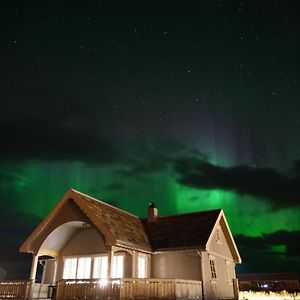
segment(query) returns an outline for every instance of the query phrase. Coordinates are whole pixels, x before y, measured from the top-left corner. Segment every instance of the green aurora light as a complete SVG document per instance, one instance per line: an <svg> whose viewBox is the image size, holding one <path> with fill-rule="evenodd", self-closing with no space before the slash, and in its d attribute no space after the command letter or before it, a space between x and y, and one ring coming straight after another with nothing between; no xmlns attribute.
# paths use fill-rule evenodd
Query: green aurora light
<svg viewBox="0 0 300 300"><path fill-rule="evenodd" d="M156 202L160 215L165 215L221 208L225 211L234 234L242 234L250 236L258 236L265 233L269 233L279 230L296 230L300 227L299 214L299 209L293 208L275 211L270 210L267 203L253 197L220 190L200 190L180 185L176 181L176 175L168 170L149 174L139 178L124 175L118 171L123 167L119 165L92 166L80 162L53 162L27 161L18 166L21 175L14 176L10 186L6 184L3 190L14 189L14 202L6 206L3 210L9 210L12 204L15 210L21 213L30 214L43 218L47 212L52 209L67 189L73 188L123 209L139 216L145 217L148 202ZM7 165L11 169L16 167Z"/></svg>

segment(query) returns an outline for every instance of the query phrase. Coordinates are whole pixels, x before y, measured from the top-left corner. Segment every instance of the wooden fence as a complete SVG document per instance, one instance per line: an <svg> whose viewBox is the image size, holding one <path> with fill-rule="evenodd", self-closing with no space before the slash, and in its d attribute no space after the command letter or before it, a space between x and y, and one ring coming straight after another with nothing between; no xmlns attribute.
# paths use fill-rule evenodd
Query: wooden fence
<svg viewBox="0 0 300 300"><path fill-rule="evenodd" d="M107 299L120 300L152 300L156 299L169 300L175 300L180 299L184 300L195 299L202 299L202 289L200 281L169 279L132 279L124 278L126 279L112 280L114 279L104 280L61 280L58 284L57 295L56 300L88 299L109 300Z"/></svg>
<svg viewBox="0 0 300 300"><path fill-rule="evenodd" d="M29 294L30 290L31 282L30 280L12 280L8 281L0 281L0 299L28 299Z"/></svg>

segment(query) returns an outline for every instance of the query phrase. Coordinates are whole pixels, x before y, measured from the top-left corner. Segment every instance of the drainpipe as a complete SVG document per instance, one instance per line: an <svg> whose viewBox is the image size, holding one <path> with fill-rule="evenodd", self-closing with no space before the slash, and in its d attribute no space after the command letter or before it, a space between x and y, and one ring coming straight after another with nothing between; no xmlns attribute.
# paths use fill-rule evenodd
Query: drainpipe
<svg viewBox="0 0 300 300"><path fill-rule="evenodd" d="M201 279L201 284L202 296L202 300L205 300L204 287L204 279L203 274L204 276L203 269L203 259L202 254L200 250L198 250L197 253L200 258L200 263Z"/></svg>

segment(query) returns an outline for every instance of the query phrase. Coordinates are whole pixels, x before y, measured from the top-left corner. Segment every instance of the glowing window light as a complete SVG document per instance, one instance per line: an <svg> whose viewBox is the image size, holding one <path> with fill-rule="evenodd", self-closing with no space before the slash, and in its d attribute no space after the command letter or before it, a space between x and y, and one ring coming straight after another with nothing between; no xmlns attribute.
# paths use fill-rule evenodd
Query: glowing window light
<svg viewBox="0 0 300 300"><path fill-rule="evenodd" d="M123 278L124 264L124 256L122 255L116 255L114 256L113 257L112 275L113 278Z"/></svg>
<svg viewBox="0 0 300 300"><path fill-rule="evenodd" d="M93 273L93 278L104 278L104 279L108 277L108 256L100 256L94 258Z"/></svg>
<svg viewBox="0 0 300 300"><path fill-rule="evenodd" d="M78 259L77 275L77 279L88 279L90 278L91 268L91 257L82 257Z"/></svg>
<svg viewBox="0 0 300 300"><path fill-rule="evenodd" d="M98 282L99 285L103 287L107 285L109 281L106 279L100 279Z"/></svg>
<svg viewBox="0 0 300 300"><path fill-rule="evenodd" d="M77 258L66 258L64 262L63 279L75 279L76 277L77 262Z"/></svg>
<svg viewBox="0 0 300 300"><path fill-rule="evenodd" d="M146 261L145 257L138 257L138 278L146 278Z"/></svg>

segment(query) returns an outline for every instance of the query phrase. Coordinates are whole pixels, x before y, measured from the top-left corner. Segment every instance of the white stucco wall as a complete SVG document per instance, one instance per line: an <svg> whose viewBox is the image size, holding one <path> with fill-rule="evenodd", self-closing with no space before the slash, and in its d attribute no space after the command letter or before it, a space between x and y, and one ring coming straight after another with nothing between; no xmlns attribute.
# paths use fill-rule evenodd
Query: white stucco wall
<svg viewBox="0 0 300 300"><path fill-rule="evenodd" d="M152 255L152 268L151 277L156 278L174 278L192 280L201 280L201 267L200 269L201 261L199 256L198 256L196 251L192 252L177 252L173 252L159 253Z"/></svg>

